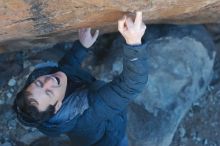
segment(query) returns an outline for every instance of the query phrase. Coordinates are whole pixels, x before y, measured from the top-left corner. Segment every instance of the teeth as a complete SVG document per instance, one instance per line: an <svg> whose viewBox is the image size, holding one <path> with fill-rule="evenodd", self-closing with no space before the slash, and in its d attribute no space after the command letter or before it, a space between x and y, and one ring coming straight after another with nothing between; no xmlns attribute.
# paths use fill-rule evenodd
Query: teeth
<svg viewBox="0 0 220 146"><path fill-rule="evenodd" d="M52 76L51 77L52 79L56 81L59 86L59 82L56 77Z"/></svg>

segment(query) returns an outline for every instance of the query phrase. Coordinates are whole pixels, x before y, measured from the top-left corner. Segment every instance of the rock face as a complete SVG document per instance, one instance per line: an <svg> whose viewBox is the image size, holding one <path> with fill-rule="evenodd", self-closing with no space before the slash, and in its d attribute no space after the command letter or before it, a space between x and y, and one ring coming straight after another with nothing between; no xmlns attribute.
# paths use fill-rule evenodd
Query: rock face
<svg viewBox="0 0 220 146"><path fill-rule="evenodd" d="M188 0L140 0L136 1L130 0L79 0L9 0L11 1L0 0L0 43L1 41L0 52L13 51L28 48L33 48L36 46L45 46L45 44L51 44L60 41L76 39L75 33L78 28L91 26L90 27L102 29L102 32L116 31L117 29L116 25L117 20L125 14L130 14L136 10L140 10L144 12L144 19L146 23L203 23L220 22L220 0L198 0L194 1Z"/></svg>

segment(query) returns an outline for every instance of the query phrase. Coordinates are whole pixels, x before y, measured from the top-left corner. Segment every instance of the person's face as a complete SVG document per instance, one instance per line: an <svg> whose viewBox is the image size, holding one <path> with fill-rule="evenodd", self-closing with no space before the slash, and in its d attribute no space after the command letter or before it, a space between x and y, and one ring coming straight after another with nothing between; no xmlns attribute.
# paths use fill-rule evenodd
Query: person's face
<svg viewBox="0 0 220 146"><path fill-rule="evenodd" d="M54 105L56 104L55 108L55 112L57 112L61 106L62 105L62 101L65 95L67 84L67 76L62 72L60 71L53 74L45 75L38 77L34 82L30 84L26 90L28 92L31 94L28 98L29 98L34 101L31 103L37 107L39 111L45 111L49 105Z"/></svg>

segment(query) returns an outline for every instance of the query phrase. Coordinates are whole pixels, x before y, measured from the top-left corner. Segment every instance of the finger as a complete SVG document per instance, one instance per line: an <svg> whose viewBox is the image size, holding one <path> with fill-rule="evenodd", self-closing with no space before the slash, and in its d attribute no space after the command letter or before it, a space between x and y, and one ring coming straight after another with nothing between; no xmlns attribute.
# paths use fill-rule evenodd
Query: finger
<svg viewBox="0 0 220 146"><path fill-rule="evenodd" d="M143 24L142 22L142 26L146 31L147 27L144 23Z"/></svg>
<svg viewBox="0 0 220 146"><path fill-rule="evenodd" d="M80 37L82 35L83 31L84 30L80 29L78 31L78 36Z"/></svg>
<svg viewBox="0 0 220 146"><path fill-rule="evenodd" d="M82 37L85 33L86 29L84 28L80 28L82 29L79 29L78 33L79 37Z"/></svg>
<svg viewBox="0 0 220 146"><path fill-rule="evenodd" d="M95 34L93 36L93 41L97 41L95 40L97 39L99 34L99 30L96 30Z"/></svg>
<svg viewBox="0 0 220 146"><path fill-rule="evenodd" d="M87 33L91 34L91 28L86 28L86 33Z"/></svg>
<svg viewBox="0 0 220 146"><path fill-rule="evenodd" d="M134 21L135 25L139 25L139 27L142 23L142 12L141 11L137 11L136 14L135 23Z"/></svg>
<svg viewBox="0 0 220 146"><path fill-rule="evenodd" d="M126 23L127 28L129 28L133 27L133 23L134 25L132 18L129 17L127 18L125 23Z"/></svg>
<svg viewBox="0 0 220 146"><path fill-rule="evenodd" d="M86 28L82 28L78 30L81 32L85 32Z"/></svg>
<svg viewBox="0 0 220 146"><path fill-rule="evenodd" d="M78 29L78 33L81 34L82 30L83 29Z"/></svg>
<svg viewBox="0 0 220 146"><path fill-rule="evenodd" d="M123 18L119 20L118 21L118 29L119 31L123 31L124 29L125 22L126 20L126 16L123 16Z"/></svg>

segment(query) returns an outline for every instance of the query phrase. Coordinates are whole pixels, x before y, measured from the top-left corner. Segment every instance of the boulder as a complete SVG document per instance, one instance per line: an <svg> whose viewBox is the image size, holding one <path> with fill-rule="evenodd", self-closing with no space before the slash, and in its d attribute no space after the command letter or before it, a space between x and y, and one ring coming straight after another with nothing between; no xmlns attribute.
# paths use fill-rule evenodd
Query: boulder
<svg viewBox="0 0 220 146"><path fill-rule="evenodd" d="M211 23L220 21L220 0L199 0L195 1L187 0L148 0L136 1L128 0L130 1L122 0L77 0L9 0L11 1L0 0L0 53L38 47L44 47L50 44L54 44L58 42L76 39L78 28L89 27L101 29L103 33L117 30L116 24L118 19L122 17L125 14L134 15L134 11L139 10L143 11L143 18L146 23Z"/></svg>
<svg viewBox="0 0 220 146"><path fill-rule="evenodd" d="M193 103L204 94L212 78L213 72L213 67L215 56L215 47L210 37L203 27L199 26L174 26L162 26L150 28L149 35L145 35L148 45L149 80L142 94L129 106L128 119L128 125L127 132L129 139L130 145L135 146L142 146L146 145L157 146L169 146L180 122L190 108Z"/></svg>

